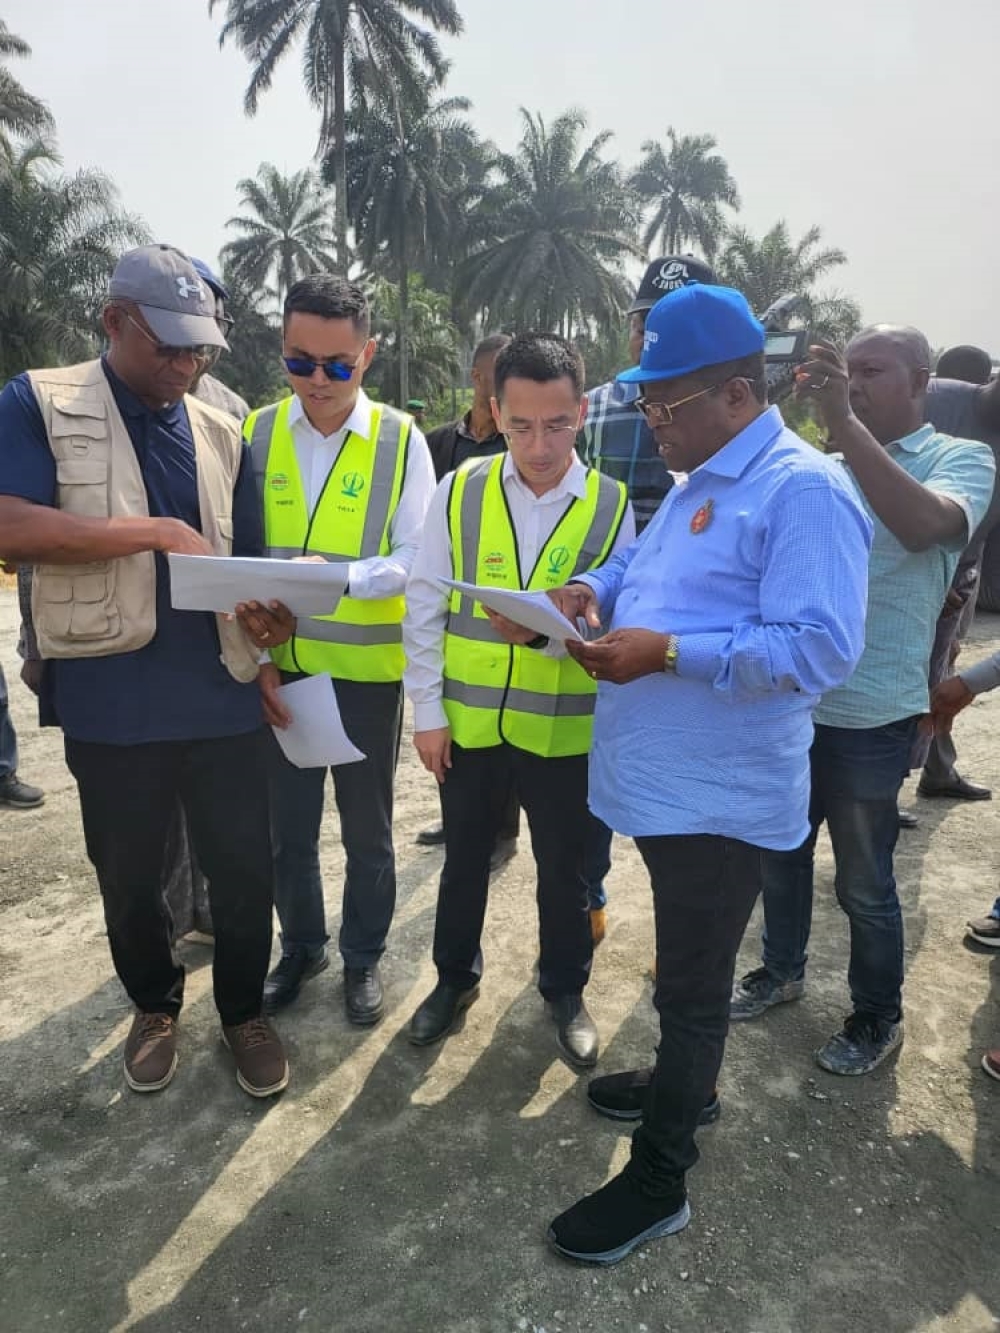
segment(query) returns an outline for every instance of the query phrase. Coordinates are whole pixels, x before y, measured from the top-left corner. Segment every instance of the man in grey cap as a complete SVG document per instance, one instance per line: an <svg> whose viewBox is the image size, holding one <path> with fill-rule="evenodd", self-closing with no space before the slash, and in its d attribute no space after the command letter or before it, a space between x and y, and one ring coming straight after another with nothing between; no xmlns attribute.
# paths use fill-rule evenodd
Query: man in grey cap
<svg viewBox="0 0 1000 1333"><path fill-rule="evenodd" d="M210 291L181 251L163 245L142 247L124 255L113 274L102 323L110 346L100 361L19 375L0 393L0 560L33 564L32 611L40 652L48 664L54 709L64 733L67 763L78 785L88 854L97 871L114 965L137 1010L124 1050L125 1081L136 1093L164 1089L177 1069L176 1028L185 977L172 952L161 882L169 826L179 800L188 814L197 856L208 877L215 938L214 995L240 1086L253 1096L269 1096L287 1086L288 1067L280 1040L262 1015L262 992L271 944L272 881L263 718L257 678L258 657L237 620L171 609L167 553L259 555L262 551L259 504L236 421L187 395L200 369L224 343Z"/></svg>

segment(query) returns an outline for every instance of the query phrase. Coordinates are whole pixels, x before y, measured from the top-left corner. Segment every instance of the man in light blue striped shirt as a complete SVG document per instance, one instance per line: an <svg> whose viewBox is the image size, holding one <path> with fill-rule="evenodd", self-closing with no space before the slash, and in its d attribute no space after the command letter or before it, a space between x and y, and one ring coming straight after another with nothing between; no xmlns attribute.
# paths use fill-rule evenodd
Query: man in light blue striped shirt
<svg viewBox="0 0 1000 1333"><path fill-rule="evenodd" d="M821 1067L834 1074L863 1075L876 1068L902 1041L903 924L893 871L893 855L898 832L897 797L907 771L920 715L928 711L928 663L938 615L962 552L986 512L993 492L995 465L989 446L942 435L923 423L930 351L925 337L914 329L878 326L852 340L845 360L831 345L815 345L799 374L803 388L820 403L834 449L839 449L876 528L870 562L865 651L855 673L844 685L825 693L816 713L816 735L811 754L810 835L793 853L769 855L765 872L763 965L746 975L733 991L732 1019L750 1019L803 993L813 894L813 850L819 826L827 823L834 852L836 895L850 922L849 984L853 1013L815 1056Z"/></svg>
<svg viewBox="0 0 1000 1333"><path fill-rule="evenodd" d="M778 408L767 407L763 330L739 292L697 284L668 295L649 314L640 366L623 377L642 384L641 403L668 468L684 474L638 542L597 570L551 595L566 615L611 622L610 634L592 644L570 643L568 649L599 681L590 776L590 807L616 830L634 837L650 874L655 906L660 1044L655 1068L593 1081L590 1101L620 1119L627 1099L642 1118L625 1171L553 1221L549 1239L562 1254L587 1262L614 1263L644 1241L680 1230L689 1218L684 1175L697 1160L695 1129L712 1096L724 1049L736 952L762 881L763 850L796 848L808 831L810 716L820 694L846 681L862 652L870 523L842 469L785 428Z"/></svg>

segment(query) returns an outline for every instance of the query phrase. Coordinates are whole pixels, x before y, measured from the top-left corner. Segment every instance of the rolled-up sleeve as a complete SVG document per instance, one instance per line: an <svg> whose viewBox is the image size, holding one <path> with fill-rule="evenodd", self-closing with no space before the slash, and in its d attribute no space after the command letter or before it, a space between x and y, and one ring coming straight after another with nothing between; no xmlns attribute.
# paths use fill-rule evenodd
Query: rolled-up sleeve
<svg viewBox="0 0 1000 1333"><path fill-rule="evenodd" d="M769 519L763 541L758 620L738 622L731 630L688 634L680 636L677 675L707 681L720 694L737 701L768 692L799 692L818 696L848 680L863 652L868 564L873 529L869 518L845 489L821 483L792 487Z"/></svg>

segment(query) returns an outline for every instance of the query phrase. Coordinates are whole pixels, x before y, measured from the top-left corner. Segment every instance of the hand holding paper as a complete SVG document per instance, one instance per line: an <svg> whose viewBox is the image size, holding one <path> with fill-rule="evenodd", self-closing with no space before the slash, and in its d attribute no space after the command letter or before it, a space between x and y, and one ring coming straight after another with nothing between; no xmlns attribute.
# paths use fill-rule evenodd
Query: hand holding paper
<svg viewBox="0 0 1000 1333"><path fill-rule="evenodd" d="M571 640L582 641L583 637L578 629L558 608L548 593L540 592L490 588L452 580L440 580L444 585L457 590L526 629L560 641Z"/></svg>
<svg viewBox="0 0 1000 1333"><path fill-rule="evenodd" d="M300 768L324 767L356 762L367 757L350 742L343 725L332 679L328 674L307 677L278 688L276 692L284 709L291 719L287 726L273 728L276 739L289 762Z"/></svg>
<svg viewBox="0 0 1000 1333"><path fill-rule="evenodd" d="M294 616L327 615L334 612L347 585L350 567L348 562L341 563L169 554L168 559L171 582L171 603L174 609L234 613L238 604L256 602L265 605L275 602L282 603Z"/></svg>

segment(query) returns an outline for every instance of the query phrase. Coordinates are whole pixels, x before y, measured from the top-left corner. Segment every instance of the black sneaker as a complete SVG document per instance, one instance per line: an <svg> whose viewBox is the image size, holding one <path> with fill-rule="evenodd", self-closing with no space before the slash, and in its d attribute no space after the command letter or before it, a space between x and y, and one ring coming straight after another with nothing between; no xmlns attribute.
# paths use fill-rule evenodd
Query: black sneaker
<svg viewBox="0 0 1000 1333"><path fill-rule="evenodd" d="M754 1019L773 1006L798 999L803 995L805 986L803 979L780 982L771 975L766 967L761 966L744 975L734 986L730 1006L730 1021L744 1021Z"/></svg>
<svg viewBox="0 0 1000 1333"><path fill-rule="evenodd" d="M44 803L45 795L43 791L20 780L13 773L0 780L0 806L5 806L17 809L29 809L37 807Z"/></svg>
<svg viewBox="0 0 1000 1333"><path fill-rule="evenodd" d="M604 1076L592 1080L588 1087L587 1095L590 1105L599 1113L611 1119L622 1121L639 1121L642 1117L645 1097L654 1073L653 1066ZM703 1108L699 1117L698 1126L714 1124L721 1116L721 1102L716 1091Z"/></svg>
<svg viewBox="0 0 1000 1333"><path fill-rule="evenodd" d="M903 1022L880 1019L870 1014L854 1013L846 1018L843 1029L831 1037L815 1056L820 1067L834 1074L848 1076L864 1075L876 1068L903 1042Z"/></svg>
<svg viewBox="0 0 1000 1333"><path fill-rule="evenodd" d="M643 1242L678 1232L688 1225L690 1210L682 1183L675 1192L667 1197L651 1197L641 1190L626 1169L601 1189L581 1200L554 1220L546 1233L550 1243L561 1255L579 1262L606 1265L617 1263Z"/></svg>

